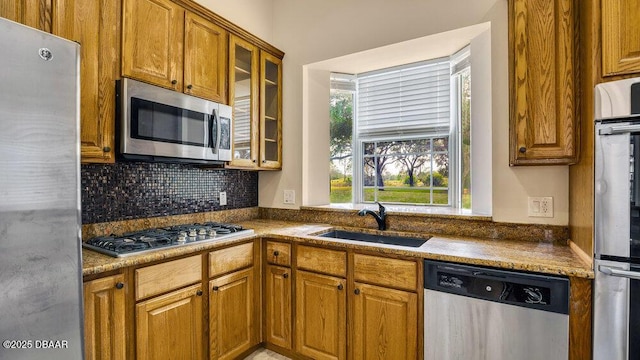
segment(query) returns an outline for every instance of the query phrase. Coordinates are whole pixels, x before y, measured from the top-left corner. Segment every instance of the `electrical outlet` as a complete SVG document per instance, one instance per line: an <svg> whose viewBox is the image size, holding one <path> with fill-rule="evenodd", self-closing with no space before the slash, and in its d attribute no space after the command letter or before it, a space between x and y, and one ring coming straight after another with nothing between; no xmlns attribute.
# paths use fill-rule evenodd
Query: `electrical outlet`
<svg viewBox="0 0 640 360"><path fill-rule="evenodd" d="M220 192L219 194L219 198L220 206L226 206L227 204L227 196L226 192Z"/></svg>
<svg viewBox="0 0 640 360"><path fill-rule="evenodd" d="M551 218L554 216L553 211L553 197L528 197L528 217L542 217Z"/></svg>
<svg viewBox="0 0 640 360"><path fill-rule="evenodd" d="M284 190L284 204L295 204L295 190Z"/></svg>

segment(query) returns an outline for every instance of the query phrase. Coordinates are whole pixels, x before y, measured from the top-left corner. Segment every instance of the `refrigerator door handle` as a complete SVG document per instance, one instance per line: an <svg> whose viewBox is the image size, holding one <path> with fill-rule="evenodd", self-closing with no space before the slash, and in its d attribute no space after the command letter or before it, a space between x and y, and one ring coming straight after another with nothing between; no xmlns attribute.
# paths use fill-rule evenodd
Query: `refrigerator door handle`
<svg viewBox="0 0 640 360"><path fill-rule="evenodd" d="M603 128L599 130L599 135L614 135L630 133L636 132L640 132L640 125L621 125L617 126L614 126Z"/></svg>
<svg viewBox="0 0 640 360"><path fill-rule="evenodd" d="M599 271L607 275L627 278L635 280L640 280L640 272L630 271L618 268L601 265L598 267Z"/></svg>

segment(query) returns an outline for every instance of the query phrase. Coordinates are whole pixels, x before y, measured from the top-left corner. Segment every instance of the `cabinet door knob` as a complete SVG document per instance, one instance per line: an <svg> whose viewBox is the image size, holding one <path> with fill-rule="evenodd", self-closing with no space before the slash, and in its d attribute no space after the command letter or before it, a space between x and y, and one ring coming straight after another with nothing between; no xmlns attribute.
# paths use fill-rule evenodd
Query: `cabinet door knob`
<svg viewBox="0 0 640 360"><path fill-rule="evenodd" d="M176 85L177 83L177 79L176 81L175 79L171 81L172 86L173 85Z"/></svg>
<svg viewBox="0 0 640 360"><path fill-rule="evenodd" d="M115 284L115 288L118 289L122 289L124 286L125 285L121 282L119 282Z"/></svg>
<svg viewBox="0 0 640 360"><path fill-rule="evenodd" d="M255 159L253 159L252 162L255 163L258 161Z"/></svg>
<svg viewBox="0 0 640 360"><path fill-rule="evenodd" d="M359 295L360 294L360 290L356 288L354 291L355 296L356 295Z"/></svg>
<svg viewBox="0 0 640 360"><path fill-rule="evenodd" d="M103 147L103 152L110 152L111 150L112 149L108 146L104 146L106 147Z"/></svg>
<svg viewBox="0 0 640 360"><path fill-rule="evenodd" d="M187 85L187 89L191 90L193 86L194 85L191 84Z"/></svg>
<svg viewBox="0 0 640 360"><path fill-rule="evenodd" d="M214 291L218 291L219 289L219 287L217 286L213 286L212 290Z"/></svg>
<svg viewBox="0 0 640 360"><path fill-rule="evenodd" d="M287 274L289 273L284 273L283 276L283 278L287 279L289 275Z"/></svg>
<svg viewBox="0 0 640 360"><path fill-rule="evenodd" d="M196 294L197 296L201 296L203 295L203 291L201 290L197 290Z"/></svg>
<svg viewBox="0 0 640 360"><path fill-rule="evenodd" d="M519 152L523 154L526 153L526 147L520 147L519 150Z"/></svg>
<svg viewBox="0 0 640 360"><path fill-rule="evenodd" d="M343 284L339 284L337 287L337 289L341 291L341 289L342 291L344 287Z"/></svg>
<svg viewBox="0 0 640 360"><path fill-rule="evenodd" d="M265 160L262 160L262 163L266 163L267 162L266 158Z"/></svg>
<svg viewBox="0 0 640 360"><path fill-rule="evenodd" d="M273 252L274 257L275 256L279 256L279 250L278 252L277 250Z"/></svg>

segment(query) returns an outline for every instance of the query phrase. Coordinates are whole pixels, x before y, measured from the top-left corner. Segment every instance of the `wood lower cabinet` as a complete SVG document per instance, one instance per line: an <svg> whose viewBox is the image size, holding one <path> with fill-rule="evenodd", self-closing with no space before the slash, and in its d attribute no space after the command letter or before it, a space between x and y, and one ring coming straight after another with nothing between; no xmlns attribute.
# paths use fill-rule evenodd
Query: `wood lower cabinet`
<svg viewBox="0 0 640 360"><path fill-rule="evenodd" d="M111 163L115 161L115 138L114 131L116 111L115 81L120 77L120 68L114 65L120 63L120 22L121 12L120 1L106 0L52 0L54 11L52 34L80 43L80 112L81 120L80 133L82 162L103 163Z"/></svg>
<svg viewBox="0 0 640 360"><path fill-rule="evenodd" d="M124 275L116 275L85 282L83 287L84 297L84 322L85 344L85 360L124 360L126 356L125 305L126 293L124 281Z"/></svg>
<svg viewBox="0 0 640 360"><path fill-rule="evenodd" d="M346 279L299 270L296 274L296 313L295 348L296 352L317 360L330 359L346 359L346 327L347 323L346 314Z"/></svg>
<svg viewBox="0 0 640 360"><path fill-rule="evenodd" d="M249 268L209 281L210 298L209 317L210 341L210 359L234 359L258 343L256 334L257 326L256 322L254 288L254 268Z"/></svg>
<svg viewBox="0 0 640 360"><path fill-rule="evenodd" d="M353 305L352 348L353 359L384 359L411 360L417 358L418 313L418 297L416 293L392 289L360 283L355 283L354 293L351 297Z"/></svg>
<svg viewBox="0 0 640 360"><path fill-rule="evenodd" d="M539 165L572 164L577 161L578 153L579 129L577 115L578 98L577 77L577 0L509 0L509 39L510 113L510 165Z"/></svg>
<svg viewBox="0 0 640 360"><path fill-rule="evenodd" d="M52 14L51 0L2 0L0 3L0 16L19 23L47 32L51 32L51 12Z"/></svg>
<svg viewBox="0 0 640 360"><path fill-rule="evenodd" d="M271 265L267 265L265 273L265 315L266 327L265 342L287 349L291 349L292 345L292 284L291 269L284 267Z"/></svg>
<svg viewBox="0 0 640 360"><path fill-rule="evenodd" d="M197 284L165 294L140 303L136 305L136 359L141 360L151 359L155 360L162 359L203 359L203 340L205 332L203 306L203 290L201 284Z"/></svg>
<svg viewBox="0 0 640 360"><path fill-rule="evenodd" d="M638 73L640 72L640 32L640 0L602 0L601 5L602 41L602 71L604 76Z"/></svg>

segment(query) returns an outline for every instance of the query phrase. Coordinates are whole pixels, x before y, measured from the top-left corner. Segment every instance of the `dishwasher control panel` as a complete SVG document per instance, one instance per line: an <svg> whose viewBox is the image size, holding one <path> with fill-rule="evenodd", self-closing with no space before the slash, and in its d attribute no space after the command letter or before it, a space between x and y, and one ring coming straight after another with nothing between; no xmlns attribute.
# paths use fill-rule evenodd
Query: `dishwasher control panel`
<svg viewBox="0 0 640 360"><path fill-rule="evenodd" d="M568 314L568 297L569 281L565 278L538 274L525 273L458 264L454 264L435 261L425 260L425 288L433 290L525 307L560 313Z"/></svg>

